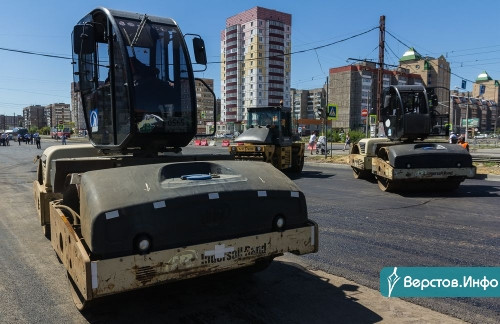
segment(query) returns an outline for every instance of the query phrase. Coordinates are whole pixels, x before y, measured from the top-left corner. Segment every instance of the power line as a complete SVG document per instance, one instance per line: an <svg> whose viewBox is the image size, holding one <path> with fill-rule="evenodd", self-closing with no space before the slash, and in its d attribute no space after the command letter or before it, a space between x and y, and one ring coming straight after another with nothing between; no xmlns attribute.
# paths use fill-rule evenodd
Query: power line
<svg viewBox="0 0 500 324"><path fill-rule="evenodd" d="M449 53L460 52L473 50L484 49L488 48L499 47L500 45L500 44L498 45L494 45L481 47L465 49L457 50L453 50L446 52Z"/></svg>
<svg viewBox="0 0 500 324"><path fill-rule="evenodd" d="M0 47L0 50L13 52L25 54L41 56L55 58L70 60L73 58L67 57L56 55L48 54L22 50L12 49Z"/></svg>
<svg viewBox="0 0 500 324"><path fill-rule="evenodd" d="M500 50L493 50L491 51L478 52L472 53L458 55L448 57L450 58L453 58L466 56L473 55L486 54L500 52Z"/></svg>
<svg viewBox="0 0 500 324"><path fill-rule="evenodd" d="M303 53L320 49L332 46L346 41L363 35L368 33L374 30L380 28L377 26L365 31L340 40L323 45L310 48L293 52L280 54L276 54L272 56L252 58L239 60L236 60L236 62L255 61L255 60L268 59L272 59L284 56L289 56L301 53ZM209 62L206 64L221 64L226 62L221 61L217 61L215 62ZM226 61L227 63L227 58Z"/></svg>
<svg viewBox="0 0 500 324"><path fill-rule="evenodd" d="M386 47L388 48L394 57L395 57L396 61L399 61L398 57L392 49L388 44L389 43L385 42ZM387 50L386 51L387 53Z"/></svg>
<svg viewBox="0 0 500 324"><path fill-rule="evenodd" d="M445 71L450 73L450 74L462 79L463 80L468 81L472 83L475 83L475 81L473 81L458 75L455 73L450 70L452 69L445 69L445 68L438 65L437 65L430 60L426 61L434 65L439 68L444 70ZM408 48L412 47L410 46L409 46L393 35L388 31L386 30L387 33L391 36L397 41Z"/></svg>

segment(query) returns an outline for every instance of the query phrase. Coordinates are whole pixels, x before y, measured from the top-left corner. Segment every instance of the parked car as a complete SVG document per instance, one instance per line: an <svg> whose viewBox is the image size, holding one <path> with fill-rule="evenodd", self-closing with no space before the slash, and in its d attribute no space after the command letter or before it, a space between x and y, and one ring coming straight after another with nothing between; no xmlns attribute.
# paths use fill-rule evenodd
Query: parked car
<svg viewBox="0 0 500 324"><path fill-rule="evenodd" d="M218 134L217 135L216 133L215 138L220 138L231 139L233 138L233 134L228 133L224 134L220 133Z"/></svg>

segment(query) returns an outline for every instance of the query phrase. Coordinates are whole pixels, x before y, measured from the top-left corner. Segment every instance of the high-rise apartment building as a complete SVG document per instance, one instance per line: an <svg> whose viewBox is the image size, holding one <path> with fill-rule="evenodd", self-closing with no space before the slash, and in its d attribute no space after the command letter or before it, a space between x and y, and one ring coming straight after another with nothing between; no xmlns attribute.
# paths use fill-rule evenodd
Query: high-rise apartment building
<svg viewBox="0 0 500 324"><path fill-rule="evenodd" d="M221 119L229 125L233 125L233 130L242 131L242 124L246 119L246 108L262 106L277 106L282 102L284 106L290 107L290 89L291 61L289 53L291 52L291 15L286 13L259 7L255 7L231 17L226 20L226 27L221 33L221 95Z"/></svg>

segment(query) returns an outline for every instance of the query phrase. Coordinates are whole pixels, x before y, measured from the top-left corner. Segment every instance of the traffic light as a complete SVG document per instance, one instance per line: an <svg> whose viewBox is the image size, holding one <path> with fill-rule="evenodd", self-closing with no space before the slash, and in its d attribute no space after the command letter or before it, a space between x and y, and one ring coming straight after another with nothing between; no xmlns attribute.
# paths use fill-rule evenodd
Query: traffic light
<svg viewBox="0 0 500 324"><path fill-rule="evenodd" d="M325 110L322 108L317 108L317 109L316 113L319 118L324 119L326 115Z"/></svg>

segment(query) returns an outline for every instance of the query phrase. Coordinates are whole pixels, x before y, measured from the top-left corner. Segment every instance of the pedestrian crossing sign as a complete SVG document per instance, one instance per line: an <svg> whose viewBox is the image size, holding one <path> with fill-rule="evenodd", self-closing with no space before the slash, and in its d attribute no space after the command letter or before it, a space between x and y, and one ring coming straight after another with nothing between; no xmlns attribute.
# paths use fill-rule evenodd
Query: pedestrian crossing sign
<svg viewBox="0 0 500 324"><path fill-rule="evenodd" d="M331 104L329 104L328 107L328 120L337 120L337 112L338 114L337 107L338 109L337 105Z"/></svg>

